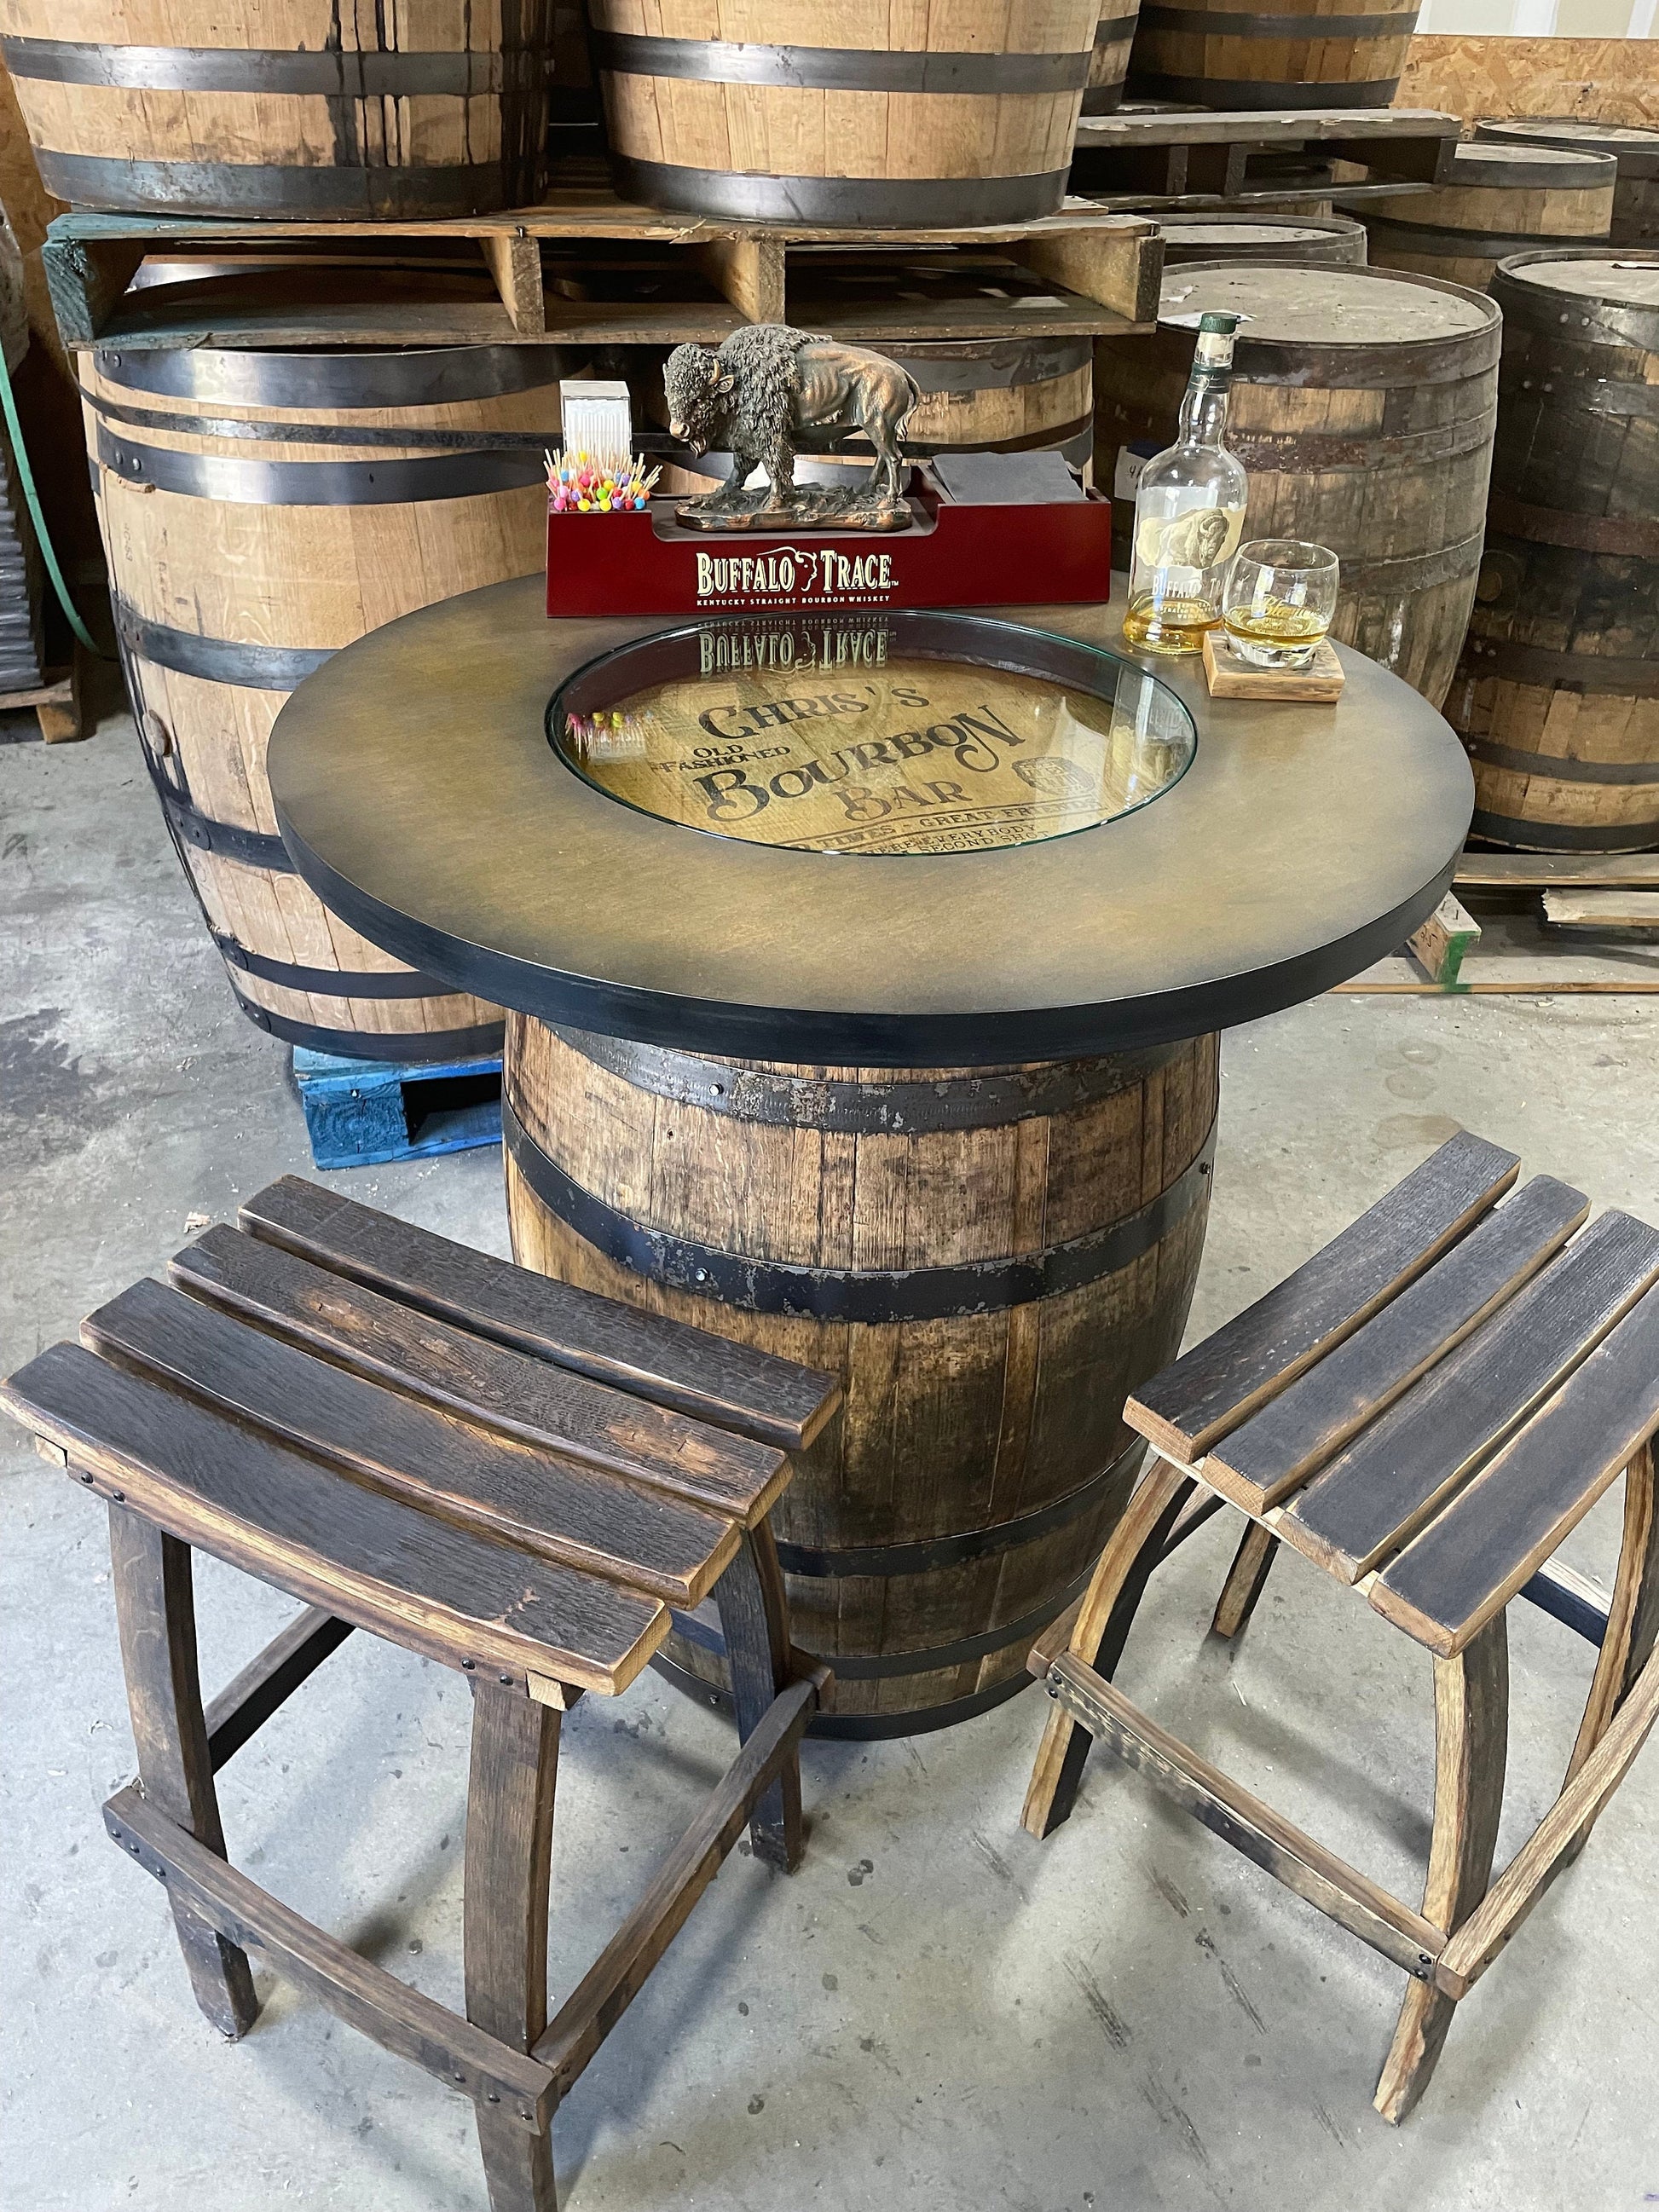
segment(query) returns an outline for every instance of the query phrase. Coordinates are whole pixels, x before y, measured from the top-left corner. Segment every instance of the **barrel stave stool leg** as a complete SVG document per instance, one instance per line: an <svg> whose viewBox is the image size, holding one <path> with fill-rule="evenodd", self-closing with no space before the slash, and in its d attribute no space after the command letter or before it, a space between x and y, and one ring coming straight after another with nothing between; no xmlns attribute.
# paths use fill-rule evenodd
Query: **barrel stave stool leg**
<svg viewBox="0 0 1659 2212"><path fill-rule="evenodd" d="M112 1579L127 1694L143 1793L151 1803L222 1859L226 1854L200 1688L190 1547L125 1505L112 1502L109 1509ZM237 2040L252 2027L259 2009L246 1957L175 1893L170 1899L179 1943L199 2007L222 2035Z"/></svg>
<svg viewBox="0 0 1659 2212"><path fill-rule="evenodd" d="M739 1741L746 1742L790 1679L791 1651L787 1601L774 1538L769 1523L743 1534L738 1551L717 1583L714 1592L730 1668ZM799 1863L804 1844L799 1747L797 1744L773 1786L755 1808L750 1832L756 1856L790 1873Z"/></svg>
<svg viewBox="0 0 1659 2212"><path fill-rule="evenodd" d="M516 2050L528 2052L548 2025L547 1952L552 1832L561 1719L559 1711L532 1701L521 1689L475 1680L465 1848L464 1916L465 2008L468 2020ZM485 2100L475 2107L491 2212L557 2212L550 2131L530 2133Z"/></svg>
<svg viewBox="0 0 1659 2212"><path fill-rule="evenodd" d="M1425 1918L1452 1935L1485 1897L1491 1874L1503 1801L1506 1762L1509 1685L1506 1613L1501 1609L1455 1656L1435 1660L1436 1768L1434 1822L1422 1910ZM1430 2081L1452 2021L1456 2001L1428 1980L1413 1980L1408 1987L1373 2102L1384 2118L1396 2125L1411 2112Z"/></svg>
<svg viewBox="0 0 1659 2212"><path fill-rule="evenodd" d="M1195 1479L1160 1457L1145 1476L1103 1552L1073 1629L1069 1650L1109 1680L1121 1656L1132 1621L1167 1540L1195 1485ZM1022 1824L1031 1835L1042 1839L1070 1816L1092 1737L1064 1707L1054 1702L1022 1812Z"/></svg>
<svg viewBox="0 0 1659 2212"><path fill-rule="evenodd" d="M1606 1630L1583 1720L1569 1761L1563 1788L1572 1782L1601 1741L1659 1642L1659 1497L1656 1493L1655 1449L1650 1438L1626 1468L1623 1538ZM1577 1833L1565 1857L1569 1864L1583 1849L1594 1824L1593 1818Z"/></svg>
<svg viewBox="0 0 1659 2212"><path fill-rule="evenodd" d="M1220 1594L1212 1623L1211 1632L1220 1638L1234 1638L1244 1632L1264 1589L1279 1548L1279 1540L1258 1522L1251 1521L1245 1529Z"/></svg>

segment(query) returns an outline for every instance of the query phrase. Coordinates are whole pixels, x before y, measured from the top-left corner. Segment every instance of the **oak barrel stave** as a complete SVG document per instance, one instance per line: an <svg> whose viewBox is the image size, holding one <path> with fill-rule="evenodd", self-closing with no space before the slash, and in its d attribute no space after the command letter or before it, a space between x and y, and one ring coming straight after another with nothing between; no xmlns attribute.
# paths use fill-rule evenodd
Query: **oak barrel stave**
<svg viewBox="0 0 1659 2212"><path fill-rule="evenodd" d="M1492 290L1506 319L1487 547L1469 635L1445 710L1470 750L1476 781L1475 836L1489 842L1540 851L1635 851L1659 845L1659 268L1630 267L1627 250L1571 248L1516 255L1499 266Z"/></svg>
<svg viewBox="0 0 1659 2212"><path fill-rule="evenodd" d="M909 228L1031 220L1055 210L1063 194L1100 16L1100 0L1042 0L1042 6L1010 9L1004 0L969 0L910 19L878 0L849 0L814 22L778 0L744 0L719 12L719 37L709 37L712 11L691 0L591 0L593 44L618 190L628 198L741 219Z"/></svg>
<svg viewBox="0 0 1659 2212"><path fill-rule="evenodd" d="M1140 0L1104 0L1097 21L1082 106L1084 114L1106 114L1115 112L1121 103Z"/></svg>
<svg viewBox="0 0 1659 2212"><path fill-rule="evenodd" d="M1440 277L1479 289L1488 288L1497 262L1515 252L1573 240L1605 240L1613 218L1617 168L1611 156L1589 149L1476 142L1455 149L1450 181L1425 192L1377 195L1365 204L1364 219L1370 238L1370 264Z"/></svg>
<svg viewBox="0 0 1659 2212"><path fill-rule="evenodd" d="M1252 318L1239 329L1227 441L1249 474L1248 536L1304 538L1332 548L1343 565L1334 635L1385 665L1437 706L1445 695L1462 643L1479 570L1496 407L1499 319L1489 300L1431 279L1369 269L1232 263L1179 265L1166 276L1158 331L1153 341L1103 341L1097 349L1097 481L1115 483L1118 449L1133 442L1170 444L1191 363L1196 315L1204 308L1232 309Z"/></svg>
<svg viewBox="0 0 1659 2212"><path fill-rule="evenodd" d="M1417 5L1353 10L1340 0L1327 7L1316 0L1276 0L1269 11L1241 8L1236 0L1180 0L1180 5L1143 0L1131 61L1130 89L1136 97L1174 100L1225 111L1342 106L1387 107L1394 100L1419 12Z"/></svg>
<svg viewBox="0 0 1659 2212"><path fill-rule="evenodd" d="M1260 261L1298 263L1309 265L1365 266L1367 256L1365 226L1350 217L1272 214L1158 213L1156 218L1164 242L1164 266L1169 268L1192 262Z"/></svg>
<svg viewBox="0 0 1659 2212"><path fill-rule="evenodd" d="M1523 146L1545 145L1593 151L1613 157L1618 166L1609 243L1617 246L1651 246L1659 243L1659 129L1650 125L1604 124L1572 118L1516 118L1477 123L1476 139Z"/></svg>
<svg viewBox="0 0 1659 2212"><path fill-rule="evenodd" d="M4 0L0 41L47 190L76 204L142 212L285 216L305 219L460 216L533 200L541 174L551 32L550 0L491 0L483 7L436 0L393 27L312 0L276 0L258 11L229 13L196 0Z"/></svg>
<svg viewBox="0 0 1659 2212"><path fill-rule="evenodd" d="M775 1521L788 1577L796 1642L837 1662L836 1733L911 1733L1020 1687L1030 1635L1067 1602L1124 1504L1140 1451L1120 1419L1123 1396L1177 1348L1201 1249L1217 1091L1213 1037L1121 1059L1015 1071L885 1071L740 1064L586 1037L509 1016L507 1076L508 1212L520 1263L830 1369L848 1389L845 1411L805 1455ZM1088 1281L1012 1304L979 1262L1067 1246L1115 1222L1120 1257ZM713 1681L714 1656L681 1638L669 1656L686 1673Z"/></svg>
<svg viewBox="0 0 1659 2212"><path fill-rule="evenodd" d="M558 425L557 380L572 361L556 347L455 348L420 352L125 348L116 343L83 356L84 409L119 641L144 756L179 854L243 1012L274 1035L326 1051L397 1059L441 1058L493 1048L501 1037L499 1009L408 970L329 913L293 871L282 846L264 763L270 727L292 688L338 647L416 606L534 569L542 556L544 503L541 449Z"/></svg>

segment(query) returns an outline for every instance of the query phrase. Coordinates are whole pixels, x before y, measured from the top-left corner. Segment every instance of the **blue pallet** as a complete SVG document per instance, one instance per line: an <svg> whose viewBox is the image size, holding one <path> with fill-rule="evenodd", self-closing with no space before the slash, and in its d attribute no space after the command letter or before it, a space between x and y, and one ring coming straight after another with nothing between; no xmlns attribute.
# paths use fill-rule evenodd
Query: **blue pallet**
<svg viewBox="0 0 1659 2212"><path fill-rule="evenodd" d="M314 1164L319 1170L356 1167L438 1155L501 1142L500 1054L473 1056L447 1061L402 1063L329 1054L295 1046L292 1060Z"/></svg>

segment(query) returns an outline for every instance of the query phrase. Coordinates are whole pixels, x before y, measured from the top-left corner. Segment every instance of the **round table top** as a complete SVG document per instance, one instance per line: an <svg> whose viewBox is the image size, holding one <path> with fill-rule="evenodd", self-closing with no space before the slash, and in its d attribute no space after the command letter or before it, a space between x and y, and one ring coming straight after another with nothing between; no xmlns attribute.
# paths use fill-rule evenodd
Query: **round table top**
<svg viewBox="0 0 1659 2212"><path fill-rule="evenodd" d="M539 574L454 598L388 624L337 653L295 690L273 731L268 765L282 835L301 875L337 914L390 953L447 983L548 1021L694 1051L838 1066L983 1066L1084 1056L1169 1041L1260 1017L1314 995L1399 947L1446 890L1472 816L1473 777L1451 728L1414 690L1363 656L1340 647L1346 687L1334 707L1209 699L1198 659L1142 658L1122 650L1120 605L985 611L1138 659L1184 701L1200 731L1195 759L1177 783L1139 810L1071 835L1005 848L874 858L739 842L659 818L619 802L574 772L548 744L544 715L557 684L586 660L684 617L549 621ZM838 618L867 629L875 613Z"/></svg>

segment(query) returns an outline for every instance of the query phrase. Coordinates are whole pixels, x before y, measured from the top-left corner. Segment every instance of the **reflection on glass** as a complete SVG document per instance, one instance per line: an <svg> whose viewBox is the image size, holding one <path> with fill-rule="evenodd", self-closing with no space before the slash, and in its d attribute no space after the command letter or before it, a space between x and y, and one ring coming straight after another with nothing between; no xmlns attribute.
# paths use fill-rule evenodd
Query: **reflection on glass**
<svg viewBox="0 0 1659 2212"><path fill-rule="evenodd" d="M580 672L550 703L548 733L569 764L606 793L654 816L730 837L797 848L864 854L936 854L1016 845L1064 836L1124 814L1168 789L1188 764L1196 744L1193 724L1177 697L1157 679L1112 656L969 618L913 616L800 624L712 623L653 638ZM1018 672L971 659L986 632L1001 659L1024 649L1063 673Z"/></svg>

